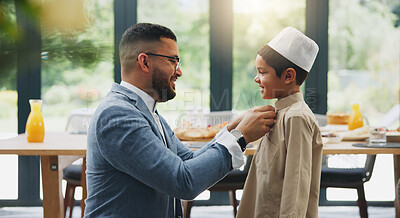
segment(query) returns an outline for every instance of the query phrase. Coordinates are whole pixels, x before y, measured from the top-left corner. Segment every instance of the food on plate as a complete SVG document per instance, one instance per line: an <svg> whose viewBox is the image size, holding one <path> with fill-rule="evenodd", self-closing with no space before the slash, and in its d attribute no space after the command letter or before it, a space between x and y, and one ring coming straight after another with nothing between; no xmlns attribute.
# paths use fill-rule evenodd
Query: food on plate
<svg viewBox="0 0 400 218"><path fill-rule="evenodd" d="M217 127L222 128L230 122L225 121L227 122L223 122L215 125L214 127Z"/></svg>
<svg viewBox="0 0 400 218"><path fill-rule="evenodd" d="M357 135L362 135L369 134L369 130L371 128L368 126L364 126L350 131L347 133Z"/></svg>
<svg viewBox="0 0 400 218"><path fill-rule="evenodd" d="M337 137L336 133L332 132L322 132L321 135L323 137Z"/></svg>
<svg viewBox="0 0 400 218"><path fill-rule="evenodd" d="M229 122L224 122L216 125L202 128L194 128L190 125L186 124L179 128L174 129L175 134L178 138L179 139L185 141L206 140L210 140Z"/></svg>
<svg viewBox="0 0 400 218"><path fill-rule="evenodd" d="M350 131L345 132L343 139L343 140L352 141L364 140L368 138L369 136L369 131L370 127L368 126L364 126Z"/></svg>
<svg viewBox="0 0 400 218"><path fill-rule="evenodd" d="M337 143L341 142L341 141L343 137L336 133L337 132L321 132L321 134L323 141L324 145L326 143Z"/></svg>
<svg viewBox="0 0 400 218"><path fill-rule="evenodd" d="M327 114L326 112L327 118L327 124L343 125L347 125L348 123L349 115L347 113L343 112L328 112Z"/></svg>
<svg viewBox="0 0 400 218"><path fill-rule="evenodd" d="M400 133L400 127L396 128L398 129L387 129L388 134L389 132L396 133Z"/></svg>

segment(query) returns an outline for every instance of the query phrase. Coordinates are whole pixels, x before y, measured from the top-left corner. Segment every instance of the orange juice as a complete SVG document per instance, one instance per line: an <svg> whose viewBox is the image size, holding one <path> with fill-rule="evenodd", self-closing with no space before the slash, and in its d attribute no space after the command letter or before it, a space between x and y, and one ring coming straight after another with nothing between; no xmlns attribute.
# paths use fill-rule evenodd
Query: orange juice
<svg viewBox="0 0 400 218"><path fill-rule="evenodd" d="M41 110L42 100L29 100L30 105L31 107L31 111L28 118L26 125L26 133L28 142L43 142L44 138L44 125L43 118L41 112Z"/></svg>
<svg viewBox="0 0 400 218"><path fill-rule="evenodd" d="M357 129L358 128L363 127L363 118L359 109L359 104L352 104L352 111L349 118L348 122L348 126L349 130Z"/></svg>

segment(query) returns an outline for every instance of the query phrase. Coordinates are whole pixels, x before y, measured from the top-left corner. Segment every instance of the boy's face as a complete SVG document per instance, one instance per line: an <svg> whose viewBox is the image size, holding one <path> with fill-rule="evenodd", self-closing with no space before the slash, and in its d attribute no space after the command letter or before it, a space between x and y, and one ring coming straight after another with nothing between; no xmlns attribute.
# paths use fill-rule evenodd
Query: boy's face
<svg viewBox="0 0 400 218"><path fill-rule="evenodd" d="M263 99L267 99L282 98L286 89L284 81L284 79L278 77L274 69L266 63L260 55L257 55L256 60L256 64L257 74L254 80L258 84L260 88L261 96Z"/></svg>

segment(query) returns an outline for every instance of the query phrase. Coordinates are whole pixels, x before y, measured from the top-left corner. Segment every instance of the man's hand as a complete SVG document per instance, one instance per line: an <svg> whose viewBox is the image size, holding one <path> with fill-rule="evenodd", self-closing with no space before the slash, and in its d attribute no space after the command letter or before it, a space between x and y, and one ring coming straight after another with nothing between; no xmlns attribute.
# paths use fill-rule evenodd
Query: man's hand
<svg viewBox="0 0 400 218"><path fill-rule="evenodd" d="M227 129L229 132L237 127L240 122L241 122L250 109L249 110L241 114L237 117L234 119L236 120L234 120L227 125Z"/></svg>
<svg viewBox="0 0 400 218"><path fill-rule="evenodd" d="M247 143L254 141L265 135L270 129L275 122L274 119L276 115L274 107L269 105L260 106L254 107L250 109L241 115L227 127L230 132L229 126L233 129L235 128L241 131Z"/></svg>

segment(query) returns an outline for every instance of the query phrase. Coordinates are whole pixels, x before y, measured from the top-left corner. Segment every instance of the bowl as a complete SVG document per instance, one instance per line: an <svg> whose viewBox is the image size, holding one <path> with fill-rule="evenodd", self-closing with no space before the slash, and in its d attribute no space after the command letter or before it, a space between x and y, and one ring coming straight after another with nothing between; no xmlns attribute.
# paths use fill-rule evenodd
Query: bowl
<svg viewBox="0 0 400 218"><path fill-rule="evenodd" d="M334 132L322 132L321 134L323 138L326 143L331 143L335 144L336 143L340 143L342 141L343 137L343 135L338 134Z"/></svg>
<svg viewBox="0 0 400 218"><path fill-rule="evenodd" d="M337 136L335 137L328 137L328 140L330 140L326 143L334 143L332 144L340 143L342 141L343 137L344 136Z"/></svg>

